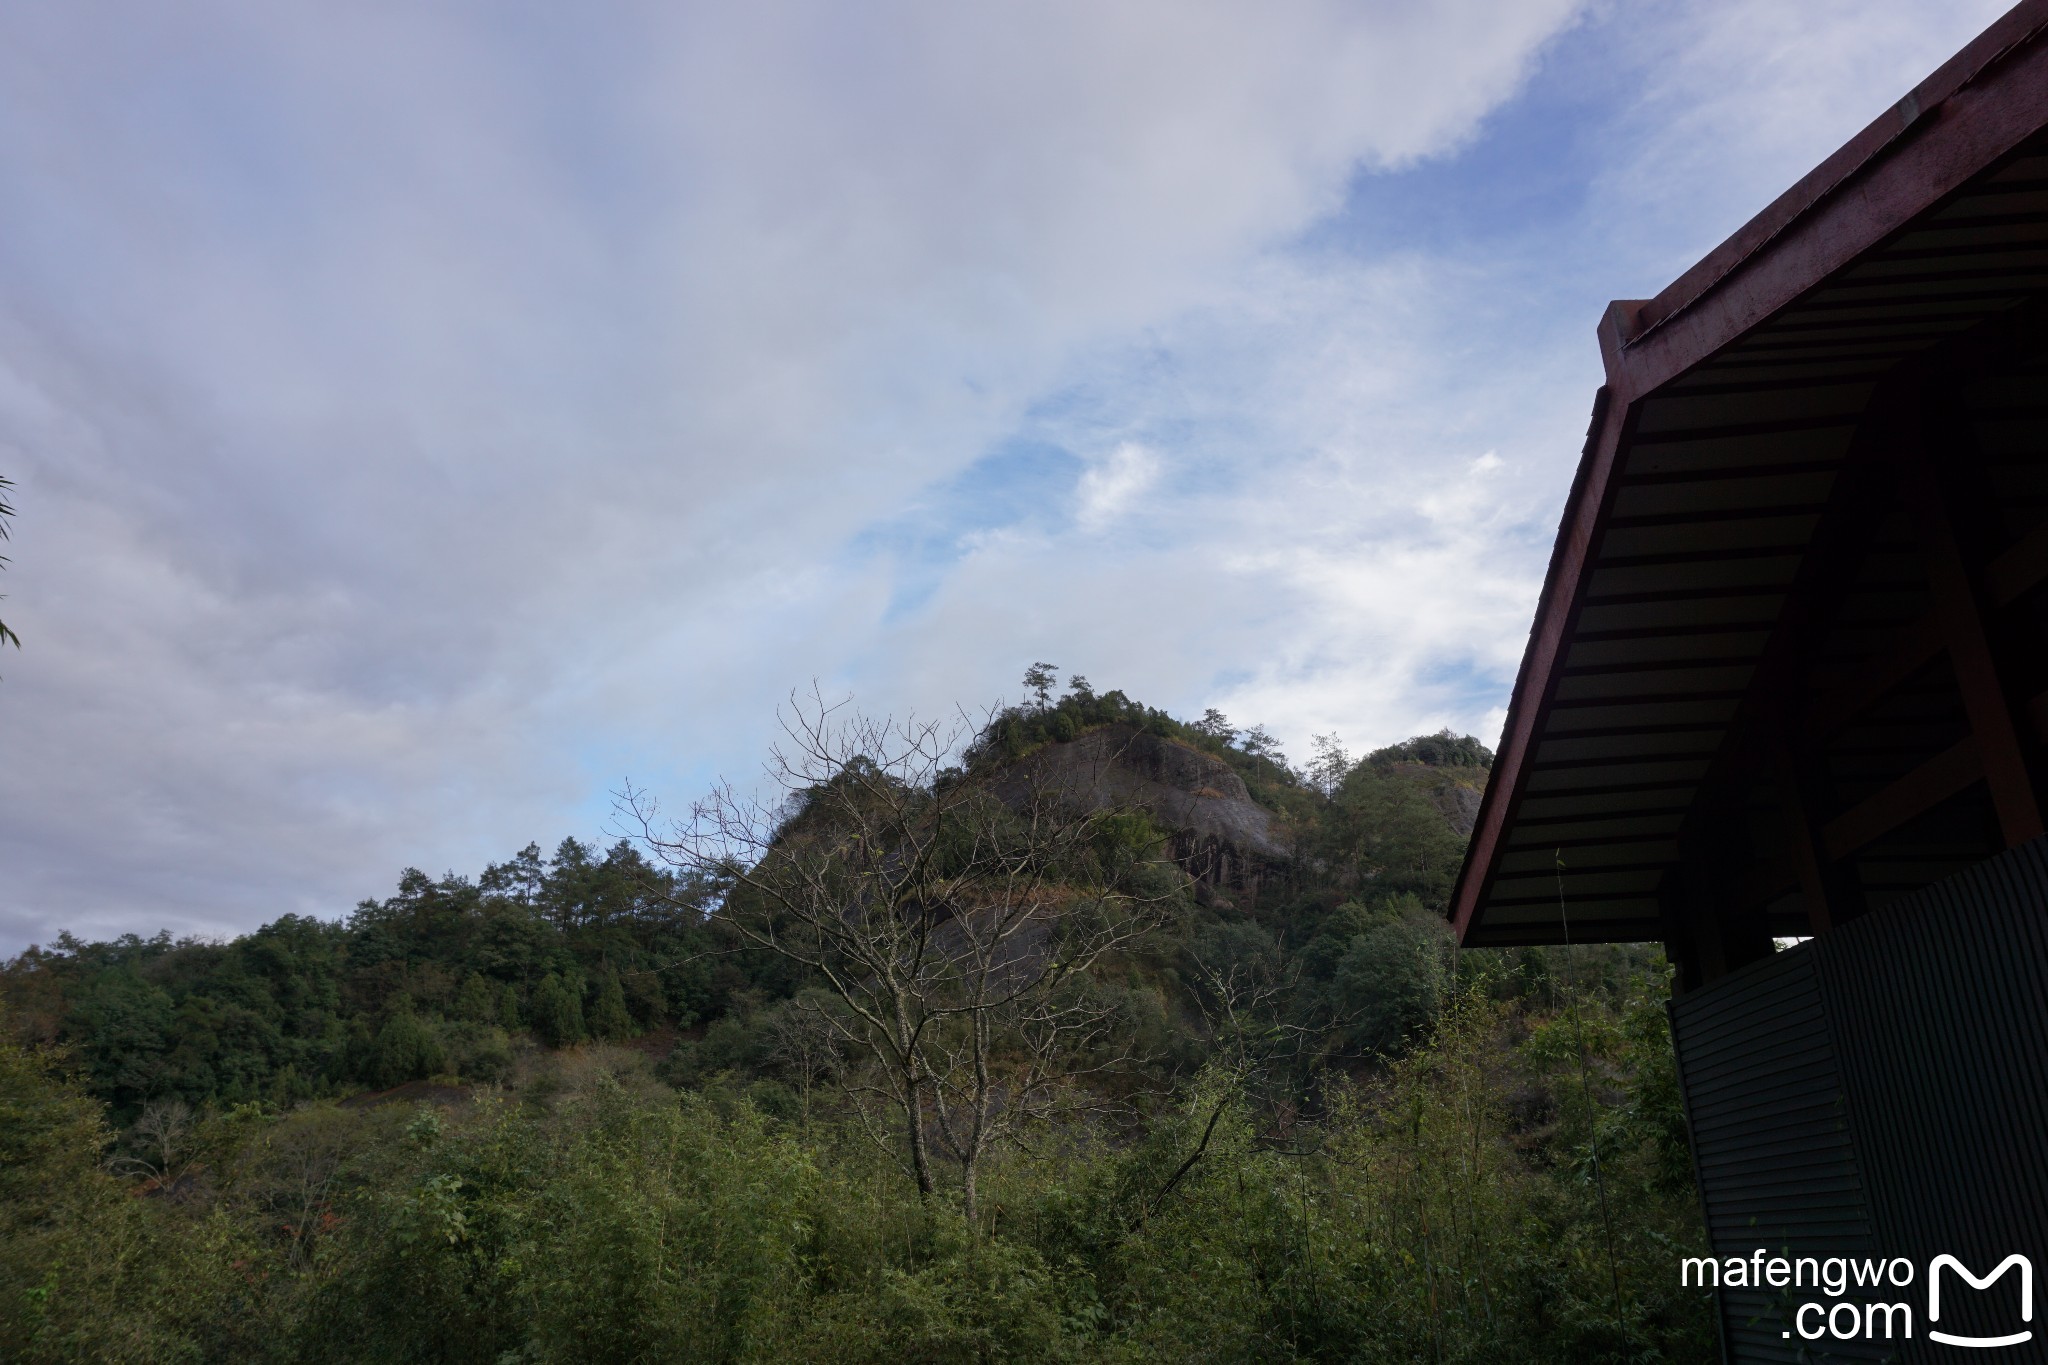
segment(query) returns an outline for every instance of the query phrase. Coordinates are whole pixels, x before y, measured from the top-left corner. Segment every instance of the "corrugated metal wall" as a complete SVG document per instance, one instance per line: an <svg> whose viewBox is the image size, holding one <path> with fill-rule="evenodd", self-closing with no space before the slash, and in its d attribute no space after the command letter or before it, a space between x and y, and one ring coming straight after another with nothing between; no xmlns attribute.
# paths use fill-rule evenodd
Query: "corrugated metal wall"
<svg viewBox="0 0 2048 1365"><path fill-rule="evenodd" d="M1718 1255L1747 1257L1756 1247L1784 1256L1874 1254L1877 1250L1842 1082L1809 945L1776 956L1674 1003L1673 1020L1710 1240ZM1723 1340L1732 1361L1799 1362L1798 1342L1781 1336L1797 1301L1770 1289L1726 1289L1721 1296ZM1883 1359L1874 1351L1859 1358Z"/></svg>
<svg viewBox="0 0 2048 1365"><path fill-rule="evenodd" d="M1902 1348L1786 1338L1787 1315L1810 1291L1723 1291L1723 1338L1730 1361L1994 1359L2048 1361L2048 1312L2037 1313L2033 1343L1989 1352L1965 1352L1927 1342L1925 1267L1934 1254L1951 1253L1982 1273L2016 1250L2048 1270L2048 839L2010 852L1676 1001L1672 1012L1710 1238L1721 1256L1747 1255L1759 1246L1784 1254L1907 1256L1919 1270L1912 1287L1879 1296L1913 1304L1915 1340ZM1949 1294L1939 1326L1951 1332L1992 1335L2014 1330L2018 1290L2010 1275L1991 1291Z"/></svg>

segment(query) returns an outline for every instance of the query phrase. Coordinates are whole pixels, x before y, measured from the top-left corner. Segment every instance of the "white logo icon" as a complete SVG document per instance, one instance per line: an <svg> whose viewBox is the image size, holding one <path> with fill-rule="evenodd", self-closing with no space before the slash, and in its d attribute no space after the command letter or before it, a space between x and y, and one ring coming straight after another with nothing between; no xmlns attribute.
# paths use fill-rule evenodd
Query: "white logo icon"
<svg viewBox="0 0 2048 1365"><path fill-rule="evenodd" d="M2010 1269L2018 1267L2020 1272L2022 1321L2031 1322L2033 1311L2033 1267L2026 1256L2016 1253L2009 1256L1987 1275L1980 1279L1952 1255L1940 1254L1931 1262L1928 1275L1929 1289L1928 1317L1930 1324L1939 1320L1941 1299L1940 1272L1944 1266L1951 1268L1975 1289L1986 1289ZM1963 1347L1986 1348L2021 1344L2032 1339L2031 1329L2000 1337L1978 1337L1954 1335L1930 1328L1928 1338L1945 1344Z"/></svg>

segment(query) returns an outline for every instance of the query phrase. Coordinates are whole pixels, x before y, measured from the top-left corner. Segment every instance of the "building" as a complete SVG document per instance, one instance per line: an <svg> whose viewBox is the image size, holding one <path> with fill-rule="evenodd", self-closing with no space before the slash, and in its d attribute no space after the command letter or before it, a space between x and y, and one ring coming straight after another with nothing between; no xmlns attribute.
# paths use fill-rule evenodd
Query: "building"
<svg viewBox="0 0 2048 1365"><path fill-rule="evenodd" d="M2048 0L2025 0L1654 300L1614 302L1598 329L1606 371L1452 912L1465 946L1662 941L1677 970L1673 1020L1708 1228L1719 1254L1900 1255L1920 1266L1911 1341L1804 1341L1785 1335L1786 1291L1722 1290L1723 1338L1728 1360L1952 1358L1925 1333L2012 1334L2018 1275L1986 1292L1950 1293L1938 1324L1925 1321L1927 1262L1947 1252L1983 1272L2014 1251L2048 1270L2048 296ZM2046 1316L2030 1341L1990 1358L2048 1360Z"/></svg>

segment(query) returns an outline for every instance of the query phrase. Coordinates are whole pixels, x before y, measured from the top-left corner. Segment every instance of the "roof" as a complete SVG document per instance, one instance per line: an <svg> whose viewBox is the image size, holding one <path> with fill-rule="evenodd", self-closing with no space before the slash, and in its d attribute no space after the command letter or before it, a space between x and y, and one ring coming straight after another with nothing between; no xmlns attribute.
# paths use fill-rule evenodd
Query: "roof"
<svg viewBox="0 0 2048 1365"><path fill-rule="evenodd" d="M1658 892L1704 785L1728 756L1762 670L1795 627L1826 515L1850 493L1859 433L1899 367L2002 328L2040 337L2048 255L2048 0L2025 0L1653 300L1611 303L1598 331L1606 369L1451 914L1466 946L1663 938ZM1967 419L1983 439L2026 447L2000 478L2014 534L1989 573L2019 593L2048 575L2048 415L2048 368L2016 371L1974 391ZM1874 659L1888 668L1925 607L1924 583L1887 568L1878 544L1842 609L1859 625L1834 631L1822 671L1835 693L1853 699ZM1885 704L1902 715L1884 741L1922 768L1948 722L1895 696ZM1897 774L1876 757L1827 837L1848 848L1862 827L1841 822L1878 799ZM1775 910L1774 931L1806 932L1796 898ZM1763 892L1793 876L1764 857L1752 873ZM1892 872L1903 889L1933 866Z"/></svg>

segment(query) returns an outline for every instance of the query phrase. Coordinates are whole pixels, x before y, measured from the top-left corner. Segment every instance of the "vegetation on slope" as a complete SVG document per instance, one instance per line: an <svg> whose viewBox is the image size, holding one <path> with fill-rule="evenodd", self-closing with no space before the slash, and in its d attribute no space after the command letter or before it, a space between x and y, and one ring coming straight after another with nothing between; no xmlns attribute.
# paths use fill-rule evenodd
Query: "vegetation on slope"
<svg viewBox="0 0 2048 1365"><path fill-rule="evenodd" d="M1072 1074L1066 1104L1019 1112L976 1167L972 1217L959 1179L909 1178L900 1138L860 1102L878 1076L834 1018L828 979L738 931L752 864L667 866L622 843L603 853L570 839L548 860L532 846L474 879L405 873L395 894L336 924L289 916L228 944L130 938L30 950L0 970L0 1356L27 1359L818 1360L1645 1361L1705 1359L1713 1331L1704 1300L1672 1287L1672 1259L1701 1240L1663 1009L1667 974L1651 951L1453 953L1440 918L1463 846L1456 815L1491 757L1473 740L1425 736L1351 762L1332 739L1297 773L1258 730L1241 734L1215 713L1191 725L1078 681L1056 700L1043 673L1035 702L999 713L932 789L979 781L1043 747L1118 723L1218 756L1292 832L1292 863L1254 886L1200 886L1162 857L1165 831L1111 811L1064 878L1148 905L1151 925L1059 988L1114 1034L1116 1067ZM820 851L828 802L817 793L784 811L769 844ZM995 1011L991 1045L958 1054L998 1071L1019 1061ZM964 863L907 899L964 894ZM889 874L888 848L857 881Z"/></svg>

